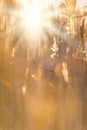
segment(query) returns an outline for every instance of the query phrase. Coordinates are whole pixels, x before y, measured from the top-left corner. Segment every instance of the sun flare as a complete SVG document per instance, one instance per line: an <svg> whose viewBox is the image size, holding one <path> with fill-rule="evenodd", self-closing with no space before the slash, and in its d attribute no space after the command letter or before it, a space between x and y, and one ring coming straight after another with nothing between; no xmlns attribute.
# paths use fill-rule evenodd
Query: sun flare
<svg viewBox="0 0 87 130"><path fill-rule="evenodd" d="M41 25L41 14L42 16L41 11L41 5L37 3L33 2L35 3L32 3L32 4L28 6L28 9L26 5L25 8L21 11L22 21L22 25L26 28L24 29L29 29L30 31L35 32L40 31Z"/></svg>

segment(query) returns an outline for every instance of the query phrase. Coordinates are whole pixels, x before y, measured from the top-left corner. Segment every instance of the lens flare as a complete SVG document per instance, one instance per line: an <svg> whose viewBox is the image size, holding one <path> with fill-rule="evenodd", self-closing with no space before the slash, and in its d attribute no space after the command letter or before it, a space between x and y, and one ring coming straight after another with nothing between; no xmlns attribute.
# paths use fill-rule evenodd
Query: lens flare
<svg viewBox="0 0 87 130"><path fill-rule="evenodd" d="M36 33L40 31L41 27L41 14L42 16L41 11L41 5L35 2L31 3L33 4L28 5L28 8L26 5L27 3L25 4L25 8L21 11L22 25L23 25L25 29L32 31L30 32L35 32Z"/></svg>

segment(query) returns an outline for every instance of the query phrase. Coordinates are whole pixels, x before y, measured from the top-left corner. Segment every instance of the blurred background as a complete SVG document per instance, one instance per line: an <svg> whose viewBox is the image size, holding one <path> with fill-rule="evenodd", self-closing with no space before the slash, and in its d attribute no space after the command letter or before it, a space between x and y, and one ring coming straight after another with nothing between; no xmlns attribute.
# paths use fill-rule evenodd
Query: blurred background
<svg viewBox="0 0 87 130"><path fill-rule="evenodd" d="M87 71L87 0L80 1L82 0L35 0L0 0L0 130L86 130L87 128Z"/></svg>

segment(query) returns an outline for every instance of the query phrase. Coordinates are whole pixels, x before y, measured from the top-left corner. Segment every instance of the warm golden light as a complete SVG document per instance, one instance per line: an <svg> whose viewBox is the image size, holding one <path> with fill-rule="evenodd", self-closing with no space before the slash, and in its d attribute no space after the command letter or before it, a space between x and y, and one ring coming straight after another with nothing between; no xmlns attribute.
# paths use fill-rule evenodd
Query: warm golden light
<svg viewBox="0 0 87 130"><path fill-rule="evenodd" d="M33 32L37 32L40 31L41 25L41 14L42 16L41 11L41 7L40 3L33 2L32 4L27 7L25 4L25 8L24 8L21 13L22 19L22 23L25 28Z"/></svg>
<svg viewBox="0 0 87 130"><path fill-rule="evenodd" d="M26 31L33 33L31 32L38 34L38 33L42 33L43 32L43 28L48 28L52 30L54 30L53 24L52 26L51 23L51 17L56 17L56 12L51 10L51 9L48 8L51 6L52 6L54 7L52 8L56 8L53 6L54 4L56 1L56 0L53 2L53 0L49 0L47 1L41 0L43 1L35 0L37 1L32 1L31 3L26 1L25 3L24 1L19 3L23 4L20 6L22 7L20 13L21 19L21 23L25 30L28 30Z"/></svg>
<svg viewBox="0 0 87 130"><path fill-rule="evenodd" d="M25 84L22 88L22 93L24 96L26 92L26 88Z"/></svg>

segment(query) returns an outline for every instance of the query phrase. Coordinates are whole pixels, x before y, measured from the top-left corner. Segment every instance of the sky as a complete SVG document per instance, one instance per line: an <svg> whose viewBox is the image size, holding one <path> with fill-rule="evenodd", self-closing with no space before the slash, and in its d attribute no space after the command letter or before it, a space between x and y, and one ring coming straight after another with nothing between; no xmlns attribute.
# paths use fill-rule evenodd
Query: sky
<svg viewBox="0 0 87 130"><path fill-rule="evenodd" d="M81 8L81 7L85 6L85 3L87 6L87 0L77 0L77 7Z"/></svg>
<svg viewBox="0 0 87 130"><path fill-rule="evenodd" d="M82 7L86 4L87 4L87 0L77 0L77 7L81 8ZM60 2L59 3L63 1L64 0L41 0L44 1L46 3L51 3L58 2L56 3Z"/></svg>

